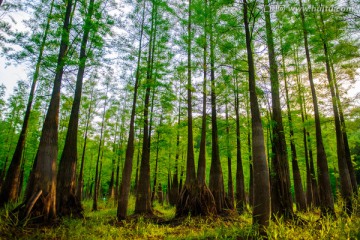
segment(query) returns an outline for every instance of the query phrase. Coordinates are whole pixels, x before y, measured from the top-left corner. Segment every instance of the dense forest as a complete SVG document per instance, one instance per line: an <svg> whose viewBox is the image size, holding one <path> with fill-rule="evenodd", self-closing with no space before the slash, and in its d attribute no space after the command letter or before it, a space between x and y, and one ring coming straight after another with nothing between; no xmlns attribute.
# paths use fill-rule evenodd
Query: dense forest
<svg viewBox="0 0 360 240"><path fill-rule="evenodd" d="M18 1L0 1L0 54L7 66L25 66L27 77L18 81L13 89L8 88L8 75L1 76L0 99L0 238L43 238L52 239L83 238L87 239L106 238L297 238L296 233L317 224L313 232L298 238L316 237L359 238L360 213L358 191L360 180L360 0L276 0L61 0ZM169 235L152 235L151 229L165 228ZM180 226L187 235L176 234L174 228ZM202 233L198 235L187 232L186 227ZM35 236L31 235L37 228L44 229ZM92 230L97 225L109 230ZM94 225L82 230L92 220ZM331 233L330 228L339 230Z"/></svg>

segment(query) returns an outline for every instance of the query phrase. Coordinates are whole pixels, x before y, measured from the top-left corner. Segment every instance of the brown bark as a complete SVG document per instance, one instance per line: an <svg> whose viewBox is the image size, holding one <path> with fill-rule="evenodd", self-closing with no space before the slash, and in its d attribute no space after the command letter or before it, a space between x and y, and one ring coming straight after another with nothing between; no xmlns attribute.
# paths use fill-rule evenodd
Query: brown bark
<svg viewBox="0 0 360 240"><path fill-rule="evenodd" d="M232 173L232 160L230 144L230 131L229 120L228 107L228 103L226 103L226 107L225 111L226 117L226 122L227 146L228 174L228 190L226 202L229 208L233 209L235 205L234 204L234 191Z"/></svg>
<svg viewBox="0 0 360 240"><path fill-rule="evenodd" d="M78 178L76 194L78 199L79 199L81 202L83 198L83 194L84 178L83 180L84 170L85 156L87 143L88 133L89 126L91 117L93 102L94 89L93 87L91 92L90 99L90 105L87 114L86 119L86 123L84 137L84 142L82 150L81 162L79 175Z"/></svg>
<svg viewBox="0 0 360 240"><path fill-rule="evenodd" d="M290 190L291 184L290 179L289 166L287 156L287 148L282 118L279 88L278 65L277 66L274 44L273 33L271 24L270 13L269 11L265 11L266 34L270 71L271 90L272 102L272 116L271 120L272 128L272 156L271 193L272 202L271 204L271 208L273 216L282 216L286 219L294 217L292 199ZM264 0L264 6L266 10L269 6L268 0Z"/></svg>
<svg viewBox="0 0 360 240"><path fill-rule="evenodd" d="M245 184L244 177L242 162L241 146L240 125L240 115L239 111L240 109L239 88L237 80L237 76L234 76L234 86L235 104L236 128L236 154L237 160L236 181L236 205L237 211L241 214L245 210L246 206Z"/></svg>
<svg viewBox="0 0 360 240"><path fill-rule="evenodd" d="M141 26L139 38L139 43L137 63L137 67L135 79L134 90L132 105L130 120L129 128L129 132L126 151L124 167L122 173L122 178L120 186L119 194L119 198L117 212L117 216L118 220L126 219L131 185L131 177L133 161L134 149L135 127L134 128L136 109L136 104L139 85L140 71L140 67L142 48L143 33L144 29L145 9L145 0L144 1Z"/></svg>
<svg viewBox="0 0 360 240"><path fill-rule="evenodd" d="M40 67L43 59L43 54L50 26L51 17L53 9L54 1L51 1L50 11L48 15L45 30L42 39L40 48L39 53L35 67L35 71L33 75L33 80L31 86L27 105L20 135L8 170L3 184L0 183L0 208L2 208L6 202L15 202L18 197L19 188L20 184L21 160L23 155L26 139L29 120L33 102L36 87L39 76L40 71ZM0 176L0 180L1 182L4 176ZM4 171L0 175L5 174L5 168Z"/></svg>
<svg viewBox="0 0 360 240"><path fill-rule="evenodd" d="M290 143L292 163L293 180L294 182L295 195L297 210L302 211L306 211L307 208L305 194L303 190L301 175L300 170L298 164L297 152L294 137L294 129L290 104L289 91L287 77L287 71L286 69L284 53L282 51L282 64L283 72L284 76L285 92L288 120L289 124ZM281 40L281 46L282 44L282 38Z"/></svg>
<svg viewBox="0 0 360 240"><path fill-rule="evenodd" d="M154 51L156 41L157 23L157 5L153 2L152 13L152 23L150 33L150 40L148 57L147 64L147 72L145 96L144 102L143 123L143 140L141 162L139 180L142 183L137 186L135 209L135 214L153 214L151 203L150 178L150 138L149 117L150 97L153 80L153 73Z"/></svg>
<svg viewBox="0 0 360 240"><path fill-rule="evenodd" d="M342 132L343 134L343 138L345 151L345 155L349 173L350 174L351 184L353 189L353 193L357 195L358 191L358 185L356 180L356 176L353 164L351 158L350 148L349 146L346 128L345 120L342 106L340 98L340 94L339 91L335 72L333 64L331 64L333 83L335 88L335 92L337 103L339 114Z"/></svg>
<svg viewBox="0 0 360 240"><path fill-rule="evenodd" d="M200 143L200 147L198 163L197 180L199 184L205 184L206 175L206 139L207 117L206 109L207 93L207 88L206 90L207 82L207 57L208 53L207 48L207 21L206 17L207 11L207 0L205 0L205 12L204 31L204 35L203 58L203 85L202 114L201 137Z"/></svg>
<svg viewBox="0 0 360 240"><path fill-rule="evenodd" d="M210 38L210 70L211 92L211 110L212 144L212 150L211 161L209 186L215 200L217 212L220 213L226 208L225 199L224 183L222 170L219 152L218 135L217 117L216 100L215 75L215 44L213 34L214 36L214 16L212 12L214 11L214 2L210 1Z"/></svg>
<svg viewBox="0 0 360 240"><path fill-rule="evenodd" d="M249 25L248 6L247 0L243 0L243 5L244 23L246 38L247 55L249 74L249 82L250 102L252 126L252 148L253 170L253 224L259 224L261 228L263 228L269 225L270 211L270 188L268 163L266 159L265 150L263 130L261 120L261 115L259 109L258 101L256 93L256 89L255 72L253 54L251 44L251 38ZM261 229L261 233L265 233L264 229Z"/></svg>
<svg viewBox="0 0 360 240"><path fill-rule="evenodd" d="M322 137L320 118L318 104L315 87L313 79L312 70L308 40L308 32L306 28L305 21L305 17L304 12L302 8L302 0L299 0L300 6L300 12L302 23L305 50L307 62L309 82L310 82L311 91L313 103L315 119L316 137L317 160L318 180L320 196L320 200L321 216L330 215L335 216L334 203L332 194L331 189L329 172L328 168L327 157L324 148Z"/></svg>
<svg viewBox="0 0 360 240"><path fill-rule="evenodd" d="M107 95L109 86L107 84L105 95L106 97L103 108L103 112L101 125L100 134L97 157L95 171L95 178L94 189L93 200L92 211L97 211L98 209L98 199L100 183L100 179L102 160L102 155L103 151L102 150L104 142L105 124L105 119L107 104L108 99Z"/></svg>
<svg viewBox="0 0 360 240"><path fill-rule="evenodd" d="M76 197L76 175L77 153L77 143L78 129L79 115L82 91L83 81L86 65L87 56L86 55L87 45L91 27L92 16L94 12L94 0L90 0L87 14L85 19L84 28L80 50L79 61L79 67L78 71L74 98L66 138L64 147L59 165L59 169L57 179L57 210L59 215L64 216L75 216L82 217L83 209L81 205L81 199Z"/></svg>
<svg viewBox="0 0 360 240"><path fill-rule="evenodd" d="M29 183L27 191L29 194L25 200L26 205L28 204L35 194L41 192L40 197L29 210L32 217L40 217L36 220L43 222L55 219L57 214L56 213L56 163L58 152L58 126L60 102L60 96L61 84L64 68L66 55L69 43L70 26L70 19L73 2L72 0L68 0L64 17L60 47L57 64L54 84L49 107L44 121L42 133L40 138L40 142L34 166L32 172L32 178ZM25 216L29 215L27 212Z"/></svg>
<svg viewBox="0 0 360 240"><path fill-rule="evenodd" d="M327 77L329 84L331 95L334 115L335 123L336 140L337 144L338 165L340 176L341 194L345 202L345 210L347 214L351 215L353 210L352 195L353 192L346 158L344 142L339 113L335 91L334 83L332 77L328 48L326 40L323 37L323 44L325 59ZM322 16L321 19L323 21Z"/></svg>

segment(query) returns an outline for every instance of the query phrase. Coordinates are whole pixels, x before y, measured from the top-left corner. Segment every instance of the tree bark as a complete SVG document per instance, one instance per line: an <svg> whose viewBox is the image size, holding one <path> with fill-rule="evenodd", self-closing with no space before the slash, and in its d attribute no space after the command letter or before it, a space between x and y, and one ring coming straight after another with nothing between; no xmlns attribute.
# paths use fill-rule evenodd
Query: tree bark
<svg viewBox="0 0 360 240"><path fill-rule="evenodd" d="M247 55L249 74L249 82L250 102L252 126L252 148L253 170L253 225L258 224L262 228L260 233L265 234L265 227L269 226L270 210L271 209L270 202L270 188L268 163L267 162L265 152L264 138L260 112L256 92L255 72L253 54L251 44L251 38L249 25L248 6L247 0L243 0L243 5L244 23L246 38Z"/></svg>
<svg viewBox="0 0 360 240"><path fill-rule="evenodd" d="M210 189L214 197L216 205L217 212L220 213L226 208L225 199L224 183L222 170L219 152L217 119L216 98L215 73L215 44L213 34L214 36L214 16L213 11L215 11L214 6L214 2L210 0L210 64L210 69L211 91L211 116L212 138L212 150L210 172L210 179L209 183Z"/></svg>
<svg viewBox="0 0 360 240"><path fill-rule="evenodd" d="M270 71L271 90L272 102L272 116L271 120L272 128L272 163L271 186L271 197L272 201L271 206L273 216L282 216L286 219L292 219L294 214L293 209L292 198L290 190L291 184L290 179L289 166L287 156L287 149L282 118L279 90L278 66L276 60L274 44L274 40L269 11L265 11L266 34ZM269 8L269 0L264 0L264 5L265 9Z"/></svg>
<svg viewBox="0 0 360 240"><path fill-rule="evenodd" d="M300 13L302 24L305 50L307 62L309 80L310 84L313 103L315 119L316 137L317 160L318 172L318 179L320 196L320 200L321 216L330 215L335 216L334 202L331 190L330 178L329 174L327 158L324 148L321 129L319 109L318 104L315 87L313 79L309 47L308 42L308 32L306 28L305 17L304 12L302 6L302 0L299 0L300 6Z"/></svg>
<svg viewBox="0 0 360 240"><path fill-rule="evenodd" d="M17 143L15 151L4 181L0 186L1 191L0 194L0 208L2 208L5 203L11 202L15 202L18 197L19 188L20 184L21 161L25 145L29 120L33 102L36 87L39 76L40 71L40 67L43 59L43 54L50 26L52 11L53 13L54 0L53 0L50 7L50 11L47 18L44 34L41 43L35 67L35 71L33 75L33 80L31 86L27 105L20 135ZM3 179L2 175L0 181ZM3 173L5 173L5 169Z"/></svg>
<svg viewBox="0 0 360 240"><path fill-rule="evenodd" d="M139 180L142 183L137 186L135 209L135 214L153 214L151 203L150 178L150 140L149 117L150 97L153 81L152 77L153 73L154 47L156 42L157 22L157 5L153 2L152 13L152 23L150 33L150 37L149 50L147 64L147 72L145 96L144 102L143 123L143 140L141 162Z"/></svg>
<svg viewBox="0 0 360 240"><path fill-rule="evenodd" d="M105 119L107 103L108 99L107 95L109 87L107 84L106 88L106 92L105 94L106 98L104 103L102 119L100 133L100 137L98 149L96 165L95 172L95 176L94 191L93 200L92 211L97 211L98 209L98 197L99 193L100 181L101 167L99 171L99 165L100 163L100 167L102 163L102 150L104 139L103 141L105 130Z"/></svg>
<svg viewBox="0 0 360 240"><path fill-rule="evenodd" d="M287 111L289 126L289 133L291 153L292 163L293 179L294 183L295 195L297 210L302 211L306 211L307 207L306 206L306 200L305 195L303 189L301 175L300 170L298 164L297 152L294 137L294 129L290 104L289 91L287 77L287 72L285 62L285 57L282 50L282 64L284 77L286 100ZM307 160L306 164L306 166L308 162ZM282 42L281 40L281 44L282 46Z"/></svg>
<svg viewBox="0 0 360 240"><path fill-rule="evenodd" d="M135 127L134 127L136 111L136 104L138 92L140 75L140 68L142 48L143 33L144 29L145 11L145 0L144 0L143 5L142 19L140 32L139 39L139 44L137 60L137 66L135 79L134 90L132 105L130 120L129 128L129 132L126 151L124 167L122 173L122 180L120 185L118 206L117 211L117 216L118 220L126 219L131 185L131 177L133 161L134 149Z"/></svg>
<svg viewBox="0 0 360 240"><path fill-rule="evenodd" d="M236 207L239 214L243 213L246 207L246 206L245 183L242 162L241 142L240 125L240 114L239 110L240 110L239 88L237 80L237 76L235 74L234 79L234 92L235 102L234 107L235 105L236 137L236 152L237 160L236 181Z"/></svg>
<svg viewBox="0 0 360 240"><path fill-rule="evenodd" d="M73 0L68 0L66 3L66 9L62 31L60 46L57 63L54 84L49 107L44 121L42 133L40 138L40 142L34 166L32 172L32 178L28 185L27 191L30 195L25 198L25 203L28 204L33 195L41 191L41 197L35 202L30 214L34 217L39 216L38 221L44 222L55 219L57 214L56 209L56 164L58 152L58 125L59 117L60 99L61 83L63 75L66 55L68 49L71 24L70 25L71 12L73 4Z"/></svg>
<svg viewBox="0 0 360 240"><path fill-rule="evenodd" d="M87 45L92 24L92 16L94 12L94 0L90 0L87 14L85 18L84 29L80 50L79 61L79 67L78 71L74 98L66 138L64 147L59 165L59 169L57 179L57 210L59 215L64 216L75 216L82 217L83 209L81 205L81 199L76 197L76 175L77 153L78 126L83 82L86 65L87 55L86 56Z"/></svg>

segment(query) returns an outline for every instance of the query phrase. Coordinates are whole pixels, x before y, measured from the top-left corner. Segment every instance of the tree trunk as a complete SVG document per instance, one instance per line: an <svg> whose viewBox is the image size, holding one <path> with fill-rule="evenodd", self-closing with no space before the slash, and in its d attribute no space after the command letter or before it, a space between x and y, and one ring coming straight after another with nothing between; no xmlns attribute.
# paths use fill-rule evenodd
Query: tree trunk
<svg viewBox="0 0 360 240"><path fill-rule="evenodd" d="M207 187L205 183L201 184L198 184L195 168L194 150L193 141L193 127L192 104L192 64L191 60L192 40L192 1L189 0L188 15L188 22L187 29L188 33L187 44L187 57L188 62L187 69L187 96L188 136L187 152L186 173L185 185L181 189L179 200L176 206L176 217L187 216L190 214L195 216L198 215L207 215L215 213L216 211L214 199L210 191Z"/></svg>
<svg viewBox="0 0 360 240"><path fill-rule="evenodd" d="M273 151L272 156L272 164L271 185L271 196L272 200L271 207L273 216L282 216L286 219L292 219L294 214L293 209L292 198L290 190L291 184L290 179L289 166L287 156L287 149L282 118L279 88L278 66L276 60L274 44L274 40L269 11L265 11L266 34L270 71L271 90L272 102L272 117L271 121L272 127L272 147ZM269 4L268 0L264 0L264 9L269 9Z"/></svg>
<svg viewBox="0 0 360 240"><path fill-rule="evenodd" d="M236 181L236 207L239 214L243 213L246 207L246 201L244 177L242 162L241 145L240 124L240 111L239 88L237 80L237 76L235 74L234 79L234 86L235 104L236 128L236 150L237 160Z"/></svg>
<svg viewBox="0 0 360 240"><path fill-rule="evenodd" d="M330 65L328 47L325 39L321 39L323 40L323 44L325 59L327 77L329 84L331 95L334 115L337 147L338 162L338 166L340 175L341 194L345 202L345 210L347 214L351 215L353 210L352 201L352 195L353 191L349 172L346 158L344 142L342 129L335 91ZM321 16L322 24L324 24L322 18Z"/></svg>
<svg viewBox="0 0 360 240"><path fill-rule="evenodd" d="M91 117L92 109L92 105L94 90L94 88L93 87L91 92L90 99L90 105L87 114L86 119L86 123L84 137L84 142L82 152L81 162L79 175L78 178L76 194L78 199L79 199L81 202L83 198L83 194L84 178L83 180L84 170L85 156L87 143L88 133L89 126Z"/></svg>
<svg viewBox="0 0 360 240"><path fill-rule="evenodd" d="M136 104L138 92L140 75L140 68L142 48L143 33L144 29L145 11L145 0L143 0L143 6L142 19L140 32L139 39L139 44L137 60L137 66L135 79L133 99L130 119L129 132L126 151L124 167L122 173L122 180L120 185L118 206L117 211L117 216L118 220L126 219L131 185L131 177L133 161L134 149L135 127L134 127L136 111Z"/></svg>
<svg viewBox="0 0 360 240"><path fill-rule="evenodd" d="M154 48L156 41L157 19L157 7L155 3L153 3L152 12L152 21L150 33L150 40L148 57L147 64L147 72L145 96L144 102L143 123L143 140L142 151L141 164L140 169L139 182L142 182L137 187L135 209L135 213L140 214L153 214L151 204L150 177L150 140L149 117L150 97L151 89L153 82L152 76L153 74L153 70Z"/></svg>
<svg viewBox="0 0 360 240"><path fill-rule="evenodd" d="M39 76L40 71L40 67L43 59L43 54L50 26L54 3L54 0L53 0L50 7L50 11L48 15L44 33L41 43L33 77L33 79L30 90L28 101L20 135L8 171L2 187L0 182L0 187L1 191L0 196L0 208L2 208L5 203L11 202L15 202L18 197L18 188L20 185L21 160L22 158L26 140L28 125L33 102L36 87ZM3 177L4 176L0 176L1 177L0 181L2 181ZM5 175L5 170L1 173Z"/></svg>
<svg viewBox="0 0 360 240"><path fill-rule="evenodd" d="M73 4L73 0L68 0L66 3L66 14L65 12L60 46L53 89L49 107L44 121L42 133L40 138L40 142L34 166L32 172L32 180L29 182L27 191L29 194L25 199L25 205L28 205L37 193L41 192L41 197L37 199L30 209L21 212L20 218L27 218L31 213L32 217L39 217L37 221L45 222L56 218L56 164L58 152L58 125L60 102L61 83L64 70L65 60L69 43L70 29L71 27L70 22L71 12Z"/></svg>
<svg viewBox="0 0 360 240"><path fill-rule="evenodd" d="M59 215L64 216L75 216L82 217L83 209L81 205L81 199L76 197L76 174L77 152L77 143L78 129L79 115L82 91L83 81L86 66L87 54L86 56L87 47L91 26L92 17L94 10L94 0L90 0L87 14L85 18L84 29L80 50L79 61L79 67L77 77L75 92L66 138L64 147L59 165L59 169L57 179L57 210Z"/></svg>
<svg viewBox="0 0 360 240"><path fill-rule="evenodd" d="M314 112L315 117L316 139L317 158L318 174L318 179L320 196L320 200L321 216L330 215L335 216L334 202L331 190L330 178L329 173L326 153L325 152L322 137L320 118L318 104L315 87L313 79L309 47L308 44L308 32L306 28L305 17L304 12L302 8L302 0L299 0L300 6L300 12L302 23L305 50L307 62L309 79L311 90L313 102Z"/></svg>
<svg viewBox="0 0 360 240"><path fill-rule="evenodd" d="M211 88L211 110L212 144L211 166L210 169L210 179L209 183L210 189L214 197L216 205L217 212L220 213L226 208L225 199L224 183L222 170L219 152L218 135L217 118L216 100L215 71L215 43L213 38L214 30L214 16L212 12L214 11L214 6L212 1L210 1L210 56L210 66Z"/></svg>
<svg viewBox="0 0 360 240"><path fill-rule="evenodd" d="M294 183L295 195L297 210L302 211L306 211L306 201L305 194L303 190L301 175L300 170L298 165L298 161L296 147L294 137L294 128L292 119L292 115L291 111L289 94L287 78L287 72L285 62L285 57L282 51L282 64L284 76L286 102L288 118L290 135L290 143L292 163L293 179ZM308 165L308 158L306 161L306 165ZM282 39L281 41L281 46L282 44Z"/></svg>
<svg viewBox="0 0 360 240"><path fill-rule="evenodd" d="M228 192L226 202L229 208L233 209L234 207L234 191L232 173L232 160L230 144L230 128L229 123L228 108L228 104L226 101L226 108L225 112L226 116L226 122L227 146L227 150L228 170Z"/></svg>
<svg viewBox="0 0 360 240"><path fill-rule="evenodd" d="M158 174L158 166L159 152L159 148L160 134L158 130L157 135L157 141L156 152L155 163L155 167L153 183L153 188L151 198L151 202L153 203L155 201L156 197L158 184L157 180ZM161 127L162 123L162 116L164 115L161 115L159 127Z"/></svg>
<svg viewBox="0 0 360 240"><path fill-rule="evenodd" d="M108 99L107 95L109 86L107 84L106 89L106 94L105 92L106 97L103 109L102 121L101 126L100 133L100 137L98 149L96 165L95 172L95 182L94 187L93 202L92 211L97 211L98 209L97 205L98 201L99 190L100 176L101 171L99 171L99 163L101 167L101 165L103 141L104 134L105 130L104 131L105 125L105 119L107 103Z"/></svg>
<svg viewBox="0 0 360 240"><path fill-rule="evenodd" d="M256 93L255 70L254 65L253 54L251 44L251 38L249 26L248 7L247 0L243 0L243 5L244 23L246 38L247 56L249 72L249 82L250 102L252 126L252 148L253 170L253 224L259 224L261 228L263 228L269 225L270 209L270 188L268 164L266 159L265 150L263 130L261 120L261 115L259 109L258 101ZM264 229L261 229L261 233L265 234Z"/></svg>
<svg viewBox="0 0 360 240"><path fill-rule="evenodd" d="M199 184L205 184L206 175L206 138L207 118L206 107L207 95L207 91L206 87L207 83L207 57L208 53L207 48L207 20L205 17L204 25L204 35L203 58L203 86L202 117L201 134L200 147L198 163L197 179ZM205 0L205 15L206 17L207 11L207 0Z"/></svg>
<svg viewBox="0 0 360 240"><path fill-rule="evenodd" d="M353 193L357 195L358 191L358 184L357 184L355 172L353 164L351 159L351 155L348 140L345 121L342 105L340 100L340 96L334 68L333 64L331 64L333 83L335 88L335 92L339 114L343 136L344 145L345 151L345 155L349 173L350 174L351 184L353 189Z"/></svg>

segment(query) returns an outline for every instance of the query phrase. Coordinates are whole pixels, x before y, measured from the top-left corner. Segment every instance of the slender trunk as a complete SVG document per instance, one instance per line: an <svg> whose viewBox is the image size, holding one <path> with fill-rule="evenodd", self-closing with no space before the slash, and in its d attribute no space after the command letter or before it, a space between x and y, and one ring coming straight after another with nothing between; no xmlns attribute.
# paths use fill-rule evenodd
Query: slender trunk
<svg viewBox="0 0 360 240"><path fill-rule="evenodd" d="M330 215L335 215L334 202L331 190L330 177L328 167L327 157L324 148L322 137L320 118L318 104L315 87L313 79L312 70L308 40L308 32L306 28L305 17L304 12L302 8L302 0L299 0L300 6L300 12L302 23L305 50L307 62L309 80L311 89L314 111L315 118L316 138L317 159L318 173L318 177L320 197L321 216Z"/></svg>
<svg viewBox="0 0 360 240"><path fill-rule="evenodd" d="M66 55L68 50L71 24L70 25L71 12L73 4L73 0L68 0L66 3L66 9L63 26L59 52L53 89L50 102L43 126L40 142L32 173L32 178L27 190L30 195L26 197L25 202L28 206L23 213L21 211L21 218L27 218L30 213L35 217L40 213L41 215L40 221L44 221L51 220L56 218L56 164L58 152L58 127L60 103L60 99L61 83L63 75ZM39 192L42 196L36 205L29 204Z"/></svg>
<svg viewBox="0 0 360 240"><path fill-rule="evenodd" d="M135 127L134 127L136 111L136 104L140 79L140 68L142 48L142 44L144 28L145 12L145 5L146 1L144 0L143 3L143 7L141 27L139 38L139 44L137 60L137 67L135 79L133 100L132 103L132 107L130 119L129 130L125 159L124 167L122 173L122 180L120 185L119 198L117 212L117 216L118 220L126 219L131 185L131 177L133 161L134 149L134 143Z"/></svg>
<svg viewBox="0 0 360 240"><path fill-rule="evenodd" d="M158 182L157 183L158 171L158 164L159 152L159 148L160 134L158 130L157 135L157 143L156 150L155 163L155 167L153 183L153 188L151 198L151 202L153 203L156 198L156 194ZM161 115L159 127L161 127L162 123L162 116L164 115Z"/></svg>
<svg viewBox="0 0 360 240"><path fill-rule="evenodd" d="M302 211L306 211L306 201L305 194L303 190L301 175L300 170L298 165L298 161L296 147L294 137L294 128L292 119L292 115L291 111L289 94L287 78L287 71L285 63L285 58L283 52L282 53L282 65L284 76L286 102L288 119L289 125L290 143L292 163L293 179L294 183L295 195L297 210ZM308 160L306 160L306 165L308 165ZM281 46L282 44L282 39L281 41Z"/></svg>
<svg viewBox="0 0 360 240"><path fill-rule="evenodd" d="M150 33L150 40L148 57L147 64L147 72L145 96L144 102L143 123L143 140L142 151L141 164L140 169L139 182L142 182L137 187L136 199L135 208L135 213L145 214L144 213L152 214L151 200L150 183L150 140L149 133L150 135L149 122L149 116L150 98L151 90L153 82L153 70L152 65L154 57L154 46L156 42L157 14L157 6L153 2L152 15L152 23Z"/></svg>
<svg viewBox="0 0 360 240"><path fill-rule="evenodd" d="M92 88L90 99L90 105L87 113L85 130L84 137L84 142L82 152L81 163L79 175L78 180L76 193L77 197L80 201L83 199L83 195L84 177L84 170L85 156L87 143L88 133L91 116L93 104L92 104L94 92Z"/></svg>
<svg viewBox="0 0 360 240"><path fill-rule="evenodd" d="M293 211L292 198L290 190L291 184L290 179L289 166L287 156L287 148L282 118L280 98L279 87L278 65L277 64L274 44L274 40L270 16L270 12L265 10L266 36L270 69L271 92L272 100L272 117L271 121L272 129L272 147L273 151L272 158L271 191L271 197L273 200L271 206L273 215L284 216L284 218L293 218ZM264 6L266 10L269 6L269 0L264 0Z"/></svg>
<svg viewBox="0 0 360 240"><path fill-rule="evenodd" d="M228 196L227 203L228 203L230 208L234 208L234 191L232 173L232 161L230 143L230 129L229 122L228 107L228 103L226 103L226 111L225 109L226 117L226 122L227 146L227 150L228 168Z"/></svg>
<svg viewBox="0 0 360 240"><path fill-rule="evenodd" d="M107 105L108 98L106 97L103 109L102 121L101 126L100 133L100 137L98 149L96 165L95 172L95 182L94 186L93 203L92 209L93 211L97 211L98 210L97 206L98 200L98 193L99 189L100 175L101 171L99 171L99 164L102 164L102 160L101 162L102 156L103 138L104 134L106 109ZM109 85L108 87L107 85L106 94L107 95Z"/></svg>
<svg viewBox="0 0 360 240"><path fill-rule="evenodd" d="M247 95L246 101L247 107L246 105L247 119L247 149L248 153L249 169L250 174L249 181L249 202L250 206L253 206L253 191L253 171L252 152L251 133L251 129L250 114L250 110L248 94Z"/></svg>
<svg viewBox="0 0 360 240"><path fill-rule="evenodd" d="M77 152L77 143L79 115L81 100L83 81L86 66L87 54L86 56L87 47L91 26L92 16L94 12L94 0L90 0L87 14L85 19L84 28L80 50L79 61L79 67L78 71L74 98L64 147L59 165L59 169L57 179L57 210L60 215L66 216L75 215L82 216L83 209L81 205L81 200L76 197L76 174Z"/></svg>
<svg viewBox="0 0 360 240"><path fill-rule="evenodd" d="M187 132L188 134L187 153L186 178L185 183L190 185L194 183L196 179L195 166L194 152L193 139L193 127L192 104L192 83L191 54L192 30L191 21L191 0L189 0L188 19L188 23L187 30L188 32L187 47L187 101L188 130Z"/></svg>
<svg viewBox="0 0 360 240"><path fill-rule="evenodd" d="M214 30L214 13L213 15L214 8L213 1L210 1L210 42L210 69L211 91L211 116L212 138L212 153L211 158L210 177L209 186L215 200L217 212L220 213L224 210L225 206L225 196L223 175L222 170L219 152L218 135L217 117L216 100L215 75L215 53Z"/></svg>
<svg viewBox="0 0 360 240"><path fill-rule="evenodd" d="M44 33L41 43L36 63L31 86L27 105L23 122L22 127L16 147L15 151L13 155L12 160L2 187L0 182L0 187L1 191L0 196L0 208L4 206L5 203L9 202L13 202L17 200L18 196L18 189L20 181L21 161L25 145L26 139L29 120L33 102L36 87L39 76L40 71L40 67L43 59L43 54L47 37L49 31L52 13L53 12L54 0L51 1L50 11L48 15ZM0 181L2 181L3 177L4 176L0 176L1 177ZM5 170L1 174L5 174Z"/></svg>
<svg viewBox="0 0 360 240"><path fill-rule="evenodd" d="M243 5L244 23L246 38L247 55L249 74L249 82L250 102L252 126L252 148L253 170L253 224L259 224L262 228L269 225L270 211L271 207L270 202L270 192L269 171L265 153L264 138L260 112L256 92L256 86L254 62L251 44L251 38L249 24L248 7L247 0L243 0ZM265 234L265 229L261 229L261 233Z"/></svg>
<svg viewBox="0 0 360 240"><path fill-rule="evenodd" d="M339 113L335 91L334 83L332 77L329 57L328 46L325 39L321 39L323 40L323 44L325 59L327 77L329 84L332 100L335 123L336 139L337 145L338 165L340 176L341 194L345 202L345 209L347 214L351 215L353 210L352 201L352 195L353 191L349 172L346 158L344 142Z"/></svg>
<svg viewBox="0 0 360 240"><path fill-rule="evenodd" d="M171 186L169 193L169 201L170 205L176 205L177 202L179 197L179 191L178 168L180 152L180 130L179 132L181 117L181 100L180 102L181 91L179 95L178 112L178 119L177 128L176 145L175 164L174 168L174 173L172 181L171 180L171 174L169 177L169 183Z"/></svg>
<svg viewBox="0 0 360 240"><path fill-rule="evenodd" d="M343 137L345 151L345 155L349 173L353 190L353 193L356 194L358 193L358 185L356 180L356 176L353 164L351 159L351 155L348 140L345 121L342 105L340 100L340 96L337 81L335 72L333 64L331 64L332 74L335 89L335 93L338 107L340 120Z"/></svg>
<svg viewBox="0 0 360 240"><path fill-rule="evenodd" d="M204 35L203 58L203 85L202 118L201 134L200 147L198 164L197 179L198 183L201 184L205 184L205 182L206 176L205 178L206 170L206 139L207 117L206 109L207 91L206 87L207 83L207 57L208 53L207 48L207 20L205 17L204 26ZM205 16L207 13L207 0L205 0Z"/></svg>
<svg viewBox="0 0 360 240"><path fill-rule="evenodd" d="M244 181L244 176L242 162L241 144L240 123L240 111L239 88L237 80L237 76L235 74L234 79L234 88L235 102L234 107L235 105L236 127L236 150L237 160L236 181L236 205L237 211L241 214L245 210L246 204L245 186Z"/></svg>

